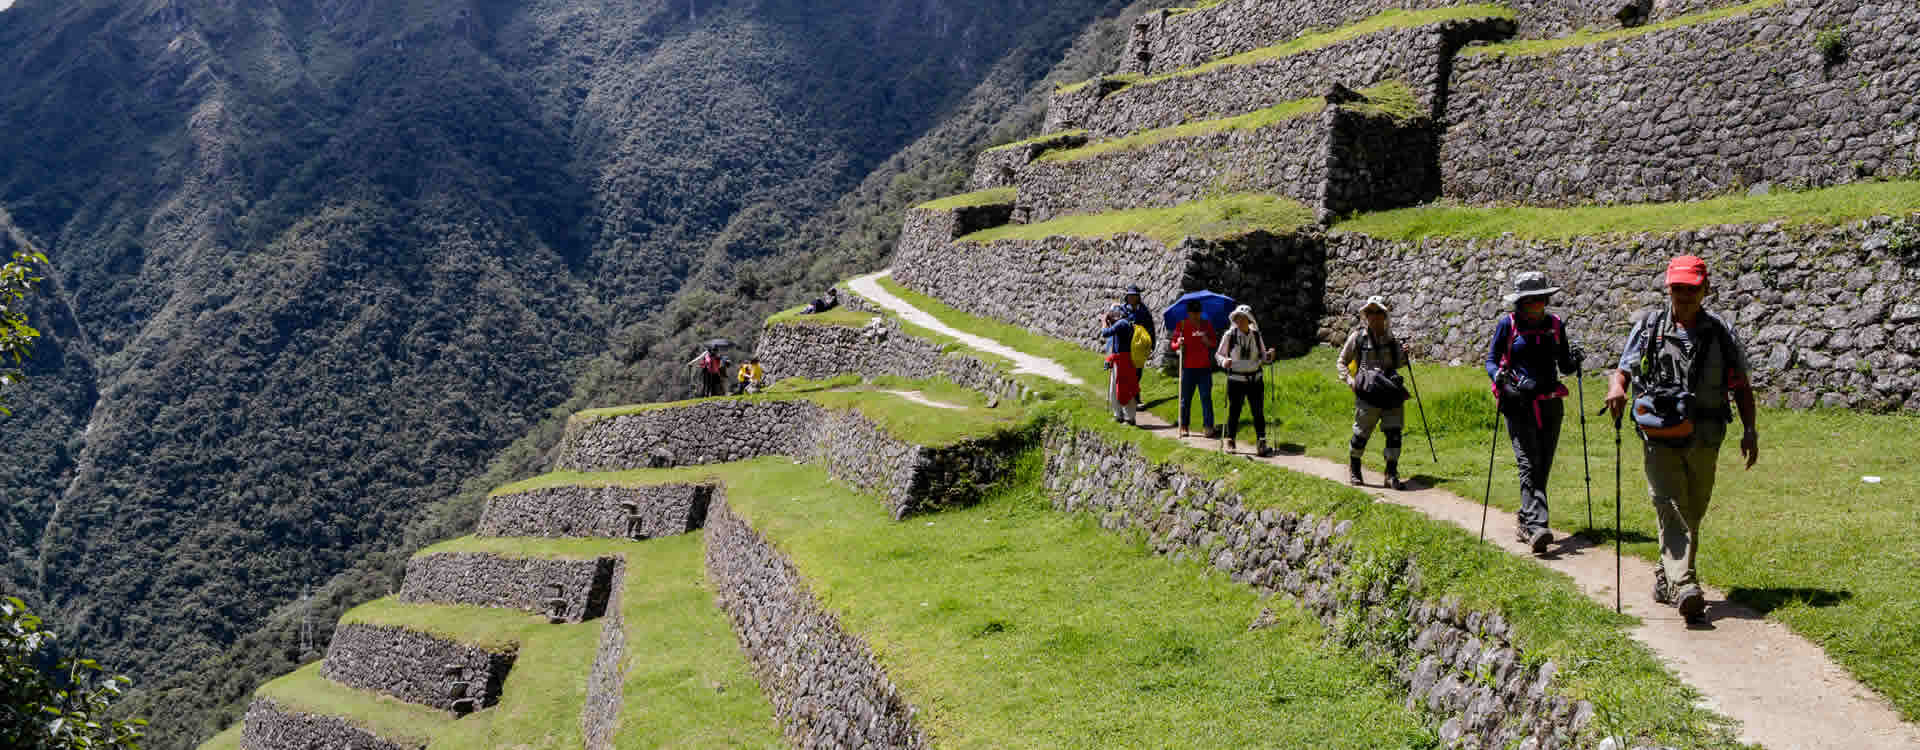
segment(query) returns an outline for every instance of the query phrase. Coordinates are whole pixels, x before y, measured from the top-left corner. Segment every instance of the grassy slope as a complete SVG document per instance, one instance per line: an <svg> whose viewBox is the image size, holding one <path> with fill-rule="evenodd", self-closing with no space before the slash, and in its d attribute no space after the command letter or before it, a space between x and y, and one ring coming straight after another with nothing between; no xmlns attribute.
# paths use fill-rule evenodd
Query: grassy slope
<svg viewBox="0 0 1920 750"><path fill-rule="evenodd" d="M812 390L786 390L728 398L747 401L766 401L807 399L831 408L857 410L900 438L925 446L943 446L1003 429L1016 428L1027 421L1029 415L1016 404L1005 404L989 410L978 394L941 382L897 381L896 385L941 391L940 400L967 405L963 410L942 409L926 406L892 395L874 396L872 389L847 385L845 381L825 381ZM643 404L588 410L574 415L576 420L602 419L688 405L705 399L687 401Z"/></svg>
<svg viewBox="0 0 1920 750"><path fill-rule="evenodd" d="M1017 197L1017 188L1008 186L976 191L945 197L917 205L915 209L938 210L948 210L960 208L998 204L1012 204ZM1062 134L1049 134L1002 147L1003 148L1055 137Z"/></svg>
<svg viewBox="0 0 1920 750"><path fill-rule="evenodd" d="M244 728L244 723L237 723L208 740L200 746L199 750L241 750L241 738Z"/></svg>
<svg viewBox="0 0 1920 750"><path fill-rule="evenodd" d="M1716 727L1717 719L1691 704L1691 691L1672 677L1653 657L1621 632L1627 619L1589 601L1567 580L1488 545L1477 544L1472 535L1398 507L1368 502L1362 494L1315 478L1181 446L1134 429L1116 427L1095 407L1092 394L1058 386L1054 390L1079 425L1137 445L1148 457L1185 464L1204 476L1225 478L1238 484L1253 503L1356 520L1355 538L1360 554L1389 558L1414 554L1430 593L1454 594L1473 605L1505 611L1532 660L1552 659L1560 666L1562 685L1573 695L1595 701L1610 722L1690 747L1721 746L1728 742ZM1088 382L1104 382L1103 368L1096 355L1075 345L998 322L968 316L885 278L882 285L948 324L1057 361ZM1146 397L1151 404L1173 394L1173 380L1155 374L1146 380ZM1224 383L1217 382L1216 405L1224 407ZM1275 427L1270 434L1292 439Z"/></svg>
<svg viewBox="0 0 1920 750"><path fill-rule="evenodd" d="M1703 11L1674 18L1663 22L1630 28L1617 28L1607 31L1595 32L1585 28L1569 36L1551 39L1513 41L1500 44L1464 48L1460 54L1472 56L1528 55L1545 54L1616 40L1630 38L1663 31L1706 23L1745 14L1782 4L1787 0L1756 0L1745 4Z"/></svg>
<svg viewBox="0 0 1920 750"><path fill-rule="evenodd" d="M1094 214L1069 215L1034 224L1007 224L966 235L959 241L983 243L1006 239L1033 241L1055 236L1099 238L1131 233L1150 237L1170 247L1189 236L1211 238L1241 235L1257 230L1283 232L1313 221L1313 211L1296 201L1267 194L1242 194L1189 202L1166 208L1135 209Z"/></svg>
<svg viewBox="0 0 1920 750"><path fill-rule="evenodd" d="M1476 4L1418 10L1390 9L1356 22L1330 30L1302 35L1289 41L1213 60L1194 67L1143 78L1129 85L1147 85L1174 78L1201 75L1228 67L1243 66L1305 53L1380 32L1405 29L1463 19L1514 18L1515 12L1509 7L1491 4Z"/></svg>

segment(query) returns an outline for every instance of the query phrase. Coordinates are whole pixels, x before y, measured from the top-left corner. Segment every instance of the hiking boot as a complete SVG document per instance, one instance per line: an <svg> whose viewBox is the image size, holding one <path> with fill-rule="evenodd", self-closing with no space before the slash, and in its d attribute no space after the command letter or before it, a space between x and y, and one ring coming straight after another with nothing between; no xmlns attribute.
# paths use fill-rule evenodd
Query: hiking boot
<svg viewBox="0 0 1920 750"><path fill-rule="evenodd" d="M1655 578L1652 594L1653 601L1659 604L1670 606L1674 604L1674 592L1667 580L1663 569L1656 569Z"/></svg>
<svg viewBox="0 0 1920 750"><path fill-rule="evenodd" d="M1363 486L1362 464L1360 459L1354 459L1350 458L1349 465L1349 481L1352 486Z"/></svg>
<svg viewBox="0 0 1920 750"><path fill-rule="evenodd" d="M1703 590L1696 585L1688 585L1679 589L1675 596L1677 607L1688 625L1701 625L1706 624L1705 612L1706 608L1706 602Z"/></svg>
<svg viewBox="0 0 1920 750"><path fill-rule="evenodd" d="M1267 443L1264 439L1257 440L1256 455L1263 458L1271 455L1270 449Z"/></svg>
<svg viewBox="0 0 1920 750"><path fill-rule="evenodd" d="M1226 441L1226 452L1230 453L1235 451L1237 447L1236 441L1232 438L1228 438Z"/></svg>
<svg viewBox="0 0 1920 750"><path fill-rule="evenodd" d="M1179 426L1179 437L1183 439L1189 437L1189 428L1183 424Z"/></svg>
<svg viewBox="0 0 1920 750"><path fill-rule="evenodd" d="M1548 546L1553 540L1551 532L1544 528L1523 529L1518 534L1520 540L1528 545L1534 555L1543 555L1548 551Z"/></svg>
<svg viewBox="0 0 1920 750"><path fill-rule="evenodd" d="M1220 436L1220 429L1216 426L1208 426L1205 431L1205 435L1207 439L1218 439Z"/></svg>
<svg viewBox="0 0 1920 750"><path fill-rule="evenodd" d="M1385 477L1385 486L1396 491L1401 491L1405 490L1404 482L1400 479L1397 469L1397 462L1388 462L1386 468Z"/></svg>
<svg viewBox="0 0 1920 750"><path fill-rule="evenodd" d="M1136 418L1131 416L1126 419L1126 423L1130 426L1138 426Z"/></svg>

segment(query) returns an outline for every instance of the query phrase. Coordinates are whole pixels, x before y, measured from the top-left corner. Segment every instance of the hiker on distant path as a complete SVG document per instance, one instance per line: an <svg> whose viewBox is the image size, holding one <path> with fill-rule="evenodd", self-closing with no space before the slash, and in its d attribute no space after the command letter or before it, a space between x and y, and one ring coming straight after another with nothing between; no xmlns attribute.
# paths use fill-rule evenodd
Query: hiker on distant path
<svg viewBox="0 0 1920 750"><path fill-rule="evenodd" d="M1355 394L1355 415L1349 445L1350 484L1363 485L1362 458L1376 424L1383 430L1386 486L1397 491L1405 489L1398 472L1404 425L1404 402L1409 396L1396 371L1408 362L1403 346L1389 330L1389 310L1383 297L1373 296L1366 300L1360 312L1364 325L1351 333L1340 352L1337 365L1340 378Z"/></svg>
<svg viewBox="0 0 1920 750"><path fill-rule="evenodd" d="M825 312L839 306L839 301L837 288L829 287L823 296L812 301L800 311L800 314L815 314Z"/></svg>
<svg viewBox="0 0 1920 750"><path fill-rule="evenodd" d="M1122 299L1122 304L1125 308L1125 314L1132 323L1144 330L1148 343L1146 350L1137 352L1135 359L1145 362L1150 360L1153 349L1152 343L1158 340L1153 313L1143 301L1141 288L1137 285L1129 285ZM1147 367L1137 367L1138 374L1143 380ZM1135 408L1145 408L1139 401L1140 396L1136 395Z"/></svg>
<svg viewBox="0 0 1920 750"><path fill-rule="evenodd" d="M1544 311L1552 294L1558 292L1541 272L1523 272L1515 275L1514 292L1504 297L1511 310L1496 323L1485 364L1507 426L1515 456L1522 500L1518 515L1518 540L1529 545L1535 554L1544 554L1553 540L1549 527L1548 483L1561 428L1568 389L1559 380L1559 374L1577 372L1585 353L1567 339L1563 320Z"/></svg>
<svg viewBox="0 0 1920 750"><path fill-rule="evenodd" d="M1233 326L1222 336L1215 354L1217 363L1227 371L1228 418L1226 427L1227 449L1230 453L1237 448L1236 439L1242 405L1249 405L1257 442L1256 454L1262 457L1269 455L1270 451L1265 436L1263 366L1275 359L1275 350L1266 347L1250 307L1244 304L1235 308L1229 316Z"/></svg>
<svg viewBox="0 0 1920 750"><path fill-rule="evenodd" d="M1130 356L1135 327L1123 305L1115 304L1104 313L1102 318L1105 358L1110 375L1109 404L1116 422L1135 424L1136 401L1138 397L1138 373Z"/></svg>
<svg viewBox="0 0 1920 750"><path fill-rule="evenodd" d="M751 357L742 364L738 371L737 380L734 387L733 394L737 395L750 392L758 392L764 385L764 371L757 357Z"/></svg>
<svg viewBox="0 0 1920 750"><path fill-rule="evenodd" d="M1189 300L1185 303L1186 317L1178 323L1170 339L1169 347L1181 357L1178 430L1182 439L1190 434L1190 408L1194 395L1198 394L1206 436L1209 440L1218 437L1214 419L1211 391L1214 352L1219 342L1219 335L1203 315L1203 303L1199 300Z"/></svg>
<svg viewBox="0 0 1920 750"><path fill-rule="evenodd" d="M715 349L708 347L698 357L687 363L688 367L694 368L698 380L697 397L708 397L724 395L723 374L726 368L725 362Z"/></svg>
<svg viewBox="0 0 1920 750"><path fill-rule="evenodd" d="M1661 556L1653 597L1659 603L1676 605L1689 625L1705 625L1705 598L1695 569L1700 529L1715 483L1717 457L1734 412L1727 407L1730 396L1744 428L1739 447L1749 470L1759 457L1755 401L1748 377L1749 365L1745 351L1731 324L1702 306L1711 289L1706 262L1694 255L1672 258L1664 278L1669 304L1637 316L1617 369L1612 375L1605 403L1617 421L1627 405L1629 381L1633 388L1633 417L1643 442L1644 469L1659 525Z"/></svg>

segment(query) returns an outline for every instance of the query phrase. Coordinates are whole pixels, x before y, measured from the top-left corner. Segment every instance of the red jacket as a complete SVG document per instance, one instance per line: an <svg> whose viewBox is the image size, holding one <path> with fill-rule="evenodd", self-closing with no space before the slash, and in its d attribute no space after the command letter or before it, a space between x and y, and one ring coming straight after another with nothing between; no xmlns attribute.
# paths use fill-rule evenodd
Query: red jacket
<svg viewBox="0 0 1920 750"><path fill-rule="evenodd" d="M1170 348L1181 352L1182 368L1192 368L1211 369L1213 365L1212 355L1218 344L1218 337L1212 325L1204 320L1196 322L1190 319L1181 319L1177 325L1170 343Z"/></svg>

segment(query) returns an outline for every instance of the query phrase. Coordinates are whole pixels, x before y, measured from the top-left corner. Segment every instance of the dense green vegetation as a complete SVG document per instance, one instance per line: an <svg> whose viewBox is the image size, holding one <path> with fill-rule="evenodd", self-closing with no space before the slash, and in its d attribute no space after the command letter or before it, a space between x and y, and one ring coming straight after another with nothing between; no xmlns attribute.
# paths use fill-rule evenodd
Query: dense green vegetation
<svg viewBox="0 0 1920 750"><path fill-rule="evenodd" d="M98 662L62 645L57 635L17 597L0 598L0 745L13 750L83 750L138 749L145 719L117 720L109 713L131 682L127 677L108 673Z"/></svg>
<svg viewBox="0 0 1920 750"><path fill-rule="evenodd" d="M960 238L964 242L986 243L1004 239L1033 241L1055 236L1098 238L1130 233L1152 238L1171 248L1187 237L1216 238L1243 235L1252 231L1283 232L1313 222L1313 212L1300 202L1267 194L1237 194L1188 202L1165 208L1130 209L1096 214L1073 214L1031 224L1008 224L979 231Z"/></svg>

